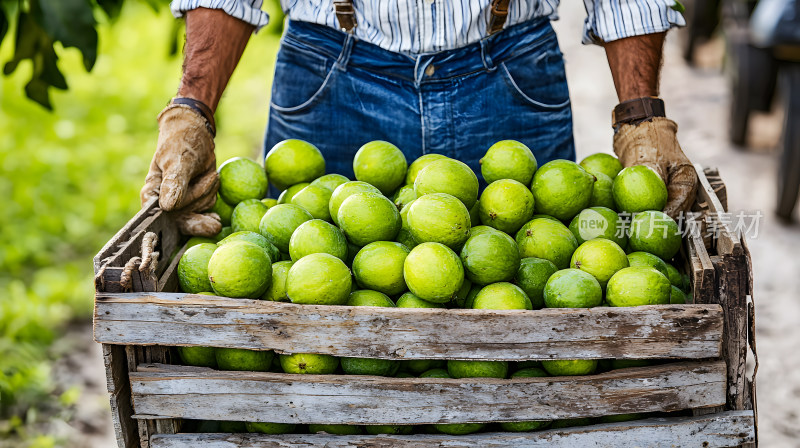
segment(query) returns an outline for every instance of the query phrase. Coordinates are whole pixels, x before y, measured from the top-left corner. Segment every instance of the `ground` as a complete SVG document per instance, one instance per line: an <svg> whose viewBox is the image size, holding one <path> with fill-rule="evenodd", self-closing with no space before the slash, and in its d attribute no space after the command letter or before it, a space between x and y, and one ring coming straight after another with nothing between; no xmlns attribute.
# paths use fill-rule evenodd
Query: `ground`
<svg viewBox="0 0 800 448"><path fill-rule="evenodd" d="M731 211L761 212L763 216L757 235L748 242L753 259L757 321L757 336L760 364L758 381L759 440L764 447L796 447L800 429L798 412L793 405L800 396L800 358L792 355L800 335L800 303L793 294L800 289L796 248L800 247L800 225L783 225L774 218L776 157L775 151L781 120L779 111L769 116L757 117L753 125L755 131L751 139L754 150L744 151L731 146L726 139L728 92L721 66L722 55L720 42L713 42L701 49L700 64L703 68L690 69L680 57L677 34L672 33L667 46L662 81L662 95L666 102L667 114L679 124L679 139L684 150L695 163L718 167L728 189L728 203ZM579 159L594 152L610 152L612 147L611 110L616 103L613 85L602 48L580 45L580 31L584 14L579 2L564 2L561 11L562 20L555 24L565 56L575 121L575 136ZM64 367L82 379L84 394L76 415L84 423L91 422L91 426L75 426L81 434L73 446L110 447L113 439L107 403L105 381L99 347L92 343L89 351L75 355L89 362L75 365L69 359ZM78 331L87 339L91 338L91 327L87 325Z"/></svg>

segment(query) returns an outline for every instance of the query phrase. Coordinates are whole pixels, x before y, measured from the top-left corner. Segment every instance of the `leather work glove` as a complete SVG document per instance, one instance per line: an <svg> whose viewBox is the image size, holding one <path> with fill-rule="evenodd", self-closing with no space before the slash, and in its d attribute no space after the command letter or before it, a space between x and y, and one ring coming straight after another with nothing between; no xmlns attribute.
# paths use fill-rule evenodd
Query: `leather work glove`
<svg viewBox="0 0 800 448"><path fill-rule="evenodd" d="M183 234L211 237L219 233L221 229L220 217L215 213L203 213L211 208L215 204L219 181L216 165L213 136L207 127L205 118L188 106L175 104L170 104L158 115L159 133L157 147L140 195L142 206L153 197L158 197L160 207L167 211L174 211L175 219L180 230Z"/></svg>
<svg viewBox="0 0 800 448"><path fill-rule="evenodd" d="M666 184L668 192L668 201L663 211L670 216L677 220L679 214L689 210L694 201L698 181L695 169L680 147L677 138L677 124L672 120L662 117L653 117L651 121L646 121L635 125L623 124L614 136L613 148L623 166L644 165L648 166L655 170Z"/></svg>

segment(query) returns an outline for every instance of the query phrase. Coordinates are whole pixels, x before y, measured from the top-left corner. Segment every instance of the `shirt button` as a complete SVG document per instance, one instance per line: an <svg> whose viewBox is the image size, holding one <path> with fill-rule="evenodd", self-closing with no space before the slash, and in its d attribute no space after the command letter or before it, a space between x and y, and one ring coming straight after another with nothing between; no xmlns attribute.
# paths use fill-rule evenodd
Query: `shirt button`
<svg viewBox="0 0 800 448"><path fill-rule="evenodd" d="M433 64L431 64L427 66L425 70L425 74L428 76L433 76L433 75L435 72L435 68Z"/></svg>

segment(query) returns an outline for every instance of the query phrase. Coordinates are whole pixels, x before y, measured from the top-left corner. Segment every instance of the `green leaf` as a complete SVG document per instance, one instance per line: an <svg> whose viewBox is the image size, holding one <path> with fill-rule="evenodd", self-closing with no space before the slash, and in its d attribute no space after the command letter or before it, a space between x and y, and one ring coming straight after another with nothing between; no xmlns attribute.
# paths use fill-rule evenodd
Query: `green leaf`
<svg viewBox="0 0 800 448"><path fill-rule="evenodd" d="M98 5L105 13L109 18L109 19L113 20L119 17L124 1L125 0L96 0Z"/></svg>
<svg viewBox="0 0 800 448"><path fill-rule="evenodd" d="M14 56L11 61L5 64L3 72L5 76L13 73L20 62L25 59L33 59L36 55L38 51L39 41L44 33L46 35L39 25L30 14L22 12L19 16L15 43Z"/></svg>
<svg viewBox="0 0 800 448"><path fill-rule="evenodd" d="M39 23L55 41L59 41L66 47L76 47L83 55L83 63L87 71L91 70L96 60L97 54L98 37L95 29L96 23L93 15L92 4L87 0L30 0L31 13Z"/></svg>
<svg viewBox="0 0 800 448"><path fill-rule="evenodd" d="M0 10L0 42L1 44L9 28L9 22L7 17L5 13L1 7Z"/></svg>

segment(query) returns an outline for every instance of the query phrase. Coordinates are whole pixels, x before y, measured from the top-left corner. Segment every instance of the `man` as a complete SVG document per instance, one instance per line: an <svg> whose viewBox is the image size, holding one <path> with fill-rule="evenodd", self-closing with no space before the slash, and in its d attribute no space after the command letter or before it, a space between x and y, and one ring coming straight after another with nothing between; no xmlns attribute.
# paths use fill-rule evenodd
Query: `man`
<svg viewBox="0 0 800 448"><path fill-rule="evenodd" d="M466 162L478 173L478 160L494 142L504 139L520 140L532 149L540 164L556 158L575 159L571 112L563 62L550 21L556 17L557 0L282 0L289 21L277 58L264 150L287 138L303 139L319 147L325 157L328 171L352 176L351 158L362 144L372 140L387 140L401 148L410 162L424 153L437 152ZM251 34L267 23L268 17L260 9L262 0L174 0L171 7L176 16L186 16L185 60L178 95L159 115L159 142L141 196L143 203L157 195L162 209L175 210L180 229L186 234L211 236L221 229L216 214L203 213L213 205L218 184L213 138L215 134L213 112ZM683 18L663 0L584 0L588 14L582 41L604 46L620 103L613 112L614 149L624 166L646 164L656 170L668 185L669 199L665 211L674 217L692 203L697 180L693 168L676 141L677 125L665 117L663 102L657 98L664 37L669 28L683 24Z"/></svg>

